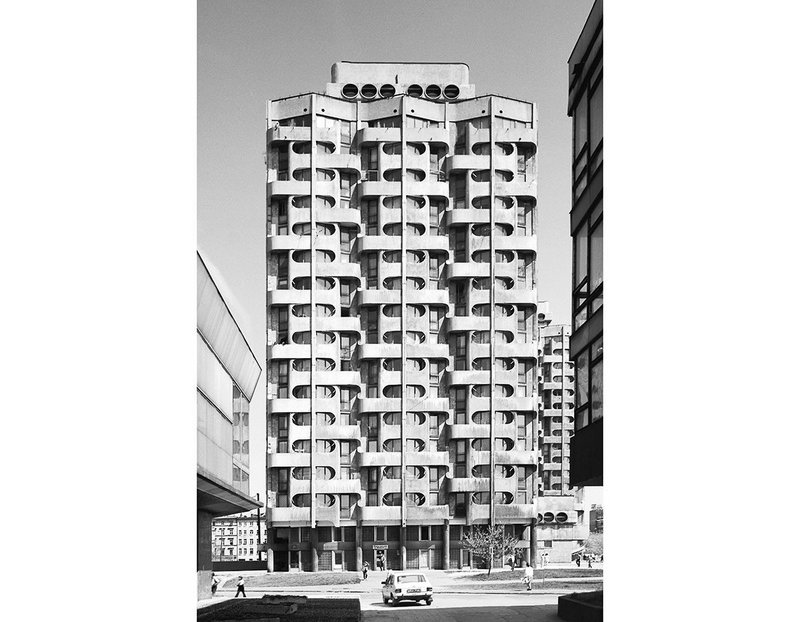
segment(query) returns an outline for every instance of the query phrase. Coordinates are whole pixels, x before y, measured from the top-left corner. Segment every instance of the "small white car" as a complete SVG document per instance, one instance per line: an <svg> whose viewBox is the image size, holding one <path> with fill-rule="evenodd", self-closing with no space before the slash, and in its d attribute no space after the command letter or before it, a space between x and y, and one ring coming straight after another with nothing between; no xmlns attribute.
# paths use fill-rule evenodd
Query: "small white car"
<svg viewBox="0 0 800 622"><path fill-rule="evenodd" d="M424 574L412 571L406 572L394 572L390 573L386 580L382 582L382 595L384 604L390 604L395 607L402 600L425 601L426 605L432 605L433 587Z"/></svg>

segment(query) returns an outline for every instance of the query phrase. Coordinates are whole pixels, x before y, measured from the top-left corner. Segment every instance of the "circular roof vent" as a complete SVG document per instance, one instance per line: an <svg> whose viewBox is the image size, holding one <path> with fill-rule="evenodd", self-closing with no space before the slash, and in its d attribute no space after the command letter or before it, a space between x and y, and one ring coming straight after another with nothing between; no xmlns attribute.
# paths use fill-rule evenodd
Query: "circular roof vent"
<svg viewBox="0 0 800 622"><path fill-rule="evenodd" d="M430 99L438 99L441 95L441 87L435 84L431 84L426 87L425 92L426 97Z"/></svg>
<svg viewBox="0 0 800 622"><path fill-rule="evenodd" d="M355 84L350 83L343 85L341 92L344 97L350 99L355 98L358 94L358 88Z"/></svg>
<svg viewBox="0 0 800 622"><path fill-rule="evenodd" d="M423 93L423 90L421 86L417 84L410 84L407 89L407 95L414 97L422 97Z"/></svg>
<svg viewBox="0 0 800 622"><path fill-rule="evenodd" d="M375 85L371 84L364 84L361 88L361 96L367 99L371 99L375 97L377 93L377 89Z"/></svg>
<svg viewBox="0 0 800 622"><path fill-rule="evenodd" d="M384 98L390 98L394 96L396 91L394 86L390 84L385 84L380 87L380 96Z"/></svg>
<svg viewBox="0 0 800 622"><path fill-rule="evenodd" d="M448 84L444 90L444 94L447 99L454 99L458 98L460 94L460 90L458 86L453 84Z"/></svg>

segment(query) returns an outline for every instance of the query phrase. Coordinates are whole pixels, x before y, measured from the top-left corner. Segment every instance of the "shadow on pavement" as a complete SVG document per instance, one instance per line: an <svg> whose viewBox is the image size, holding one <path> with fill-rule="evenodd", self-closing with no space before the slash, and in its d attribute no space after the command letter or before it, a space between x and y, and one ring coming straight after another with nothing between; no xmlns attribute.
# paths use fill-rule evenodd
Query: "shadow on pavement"
<svg viewBox="0 0 800 622"><path fill-rule="evenodd" d="M497 618L501 608L503 622L563 622L557 615L558 606L554 604L544 605L525 605L494 607L436 607L436 599L431 607L423 605L417 606L417 603L401 603L396 607L387 606L377 610L366 610L362 612L364 622L368 622L372 620L402 620L406 622L424 622L428 621L445 622L484 622ZM370 603L375 605L383 603Z"/></svg>

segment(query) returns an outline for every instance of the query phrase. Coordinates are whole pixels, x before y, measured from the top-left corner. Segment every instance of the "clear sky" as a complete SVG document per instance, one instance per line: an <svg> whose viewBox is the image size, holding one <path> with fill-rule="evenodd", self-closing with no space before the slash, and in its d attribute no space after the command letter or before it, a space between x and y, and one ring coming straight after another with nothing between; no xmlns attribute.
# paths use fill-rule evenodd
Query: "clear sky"
<svg viewBox="0 0 800 622"><path fill-rule="evenodd" d="M538 259L539 300L549 300L554 322L569 323L570 241L569 235L570 185L570 121L566 115L568 75L566 62L593 3L589 0L495 0L491 2L472 0L318 0L199 0L198 9L198 246L257 357L265 357L265 167L265 100L313 91L321 92L330 80L330 68L335 61L467 62L477 94L493 93L536 102L539 108ZM251 494L264 489L264 431L265 393L263 376L251 408Z"/></svg>

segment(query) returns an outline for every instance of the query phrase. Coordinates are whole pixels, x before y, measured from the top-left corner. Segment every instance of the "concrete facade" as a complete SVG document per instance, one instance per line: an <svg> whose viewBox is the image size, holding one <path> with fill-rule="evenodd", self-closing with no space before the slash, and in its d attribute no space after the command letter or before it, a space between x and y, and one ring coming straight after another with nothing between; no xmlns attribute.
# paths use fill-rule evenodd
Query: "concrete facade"
<svg viewBox="0 0 800 622"><path fill-rule="evenodd" d="M249 496L249 406L262 370L198 252L197 259L197 529L197 565L198 599L210 598L212 563L212 521L214 517L250 510L260 506L259 502Z"/></svg>
<svg viewBox="0 0 800 622"><path fill-rule="evenodd" d="M493 95L475 97L465 64L336 63L324 94L308 94L267 102L267 342L268 346L267 559L276 570L356 569L364 559L373 564L380 549L393 568L456 568L473 563L459 542L464 529L483 524L501 524L521 538L520 559L528 559L536 516L537 408L536 182L537 117L535 104Z"/></svg>
<svg viewBox="0 0 800 622"><path fill-rule="evenodd" d="M576 388L576 428L571 444L572 486L598 486L603 484L603 252L603 147L602 0L596 0L569 60L569 93L568 114L573 120L573 198L570 218L573 241L573 317L572 358L575 364Z"/></svg>

